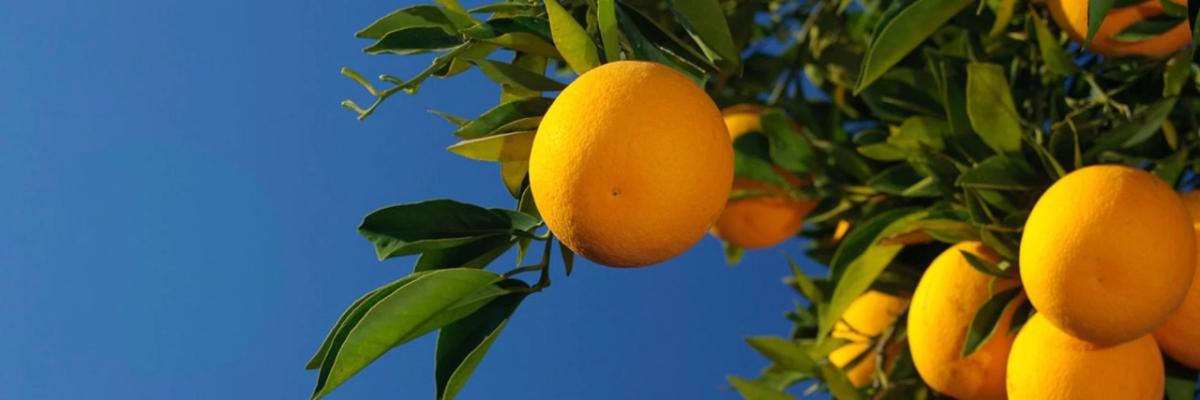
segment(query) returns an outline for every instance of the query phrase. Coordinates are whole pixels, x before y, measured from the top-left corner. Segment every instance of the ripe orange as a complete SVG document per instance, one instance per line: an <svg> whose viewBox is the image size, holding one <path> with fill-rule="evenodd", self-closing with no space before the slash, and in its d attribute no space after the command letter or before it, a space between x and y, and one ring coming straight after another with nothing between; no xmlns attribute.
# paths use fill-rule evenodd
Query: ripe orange
<svg viewBox="0 0 1200 400"><path fill-rule="evenodd" d="M732 184L733 160L731 142L718 108L702 89L679 72L660 64L638 61L620 61L602 65L581 75L558 96L541 122L531 150L529 172L531 190L542 215L551 231L575 253L601 264L619 267L647 266L677 256L699 241L723 209Z"/></svg>
<svg viewBox="0 0 1200 400"><path fill-rule="evenodd" d="M1200 268L1194 268L1192 283L1182 303L1176 311L1170 315L1166 321L1153 332L1153 336L1163 351L1176 360L1194 369L1200 369ZM1190 192L1181 196L1190 213L1193 229L1200 228L1200 192ZM1197 235L1197 250L1200 251L1200 235Z"/></svg>
<svg viewBox="0 0 1200 400"><path fill-rule="evenodd" d="M715 236L735 246L745 248L763 248L776 245L795 235L803 226L805 217L818 205L815 201L795 199L790 194L787 189L742 178L735 178L732 189L736 191L761 191L769 194L729 201L713 227L712 232ZM744 134L761 131L760 115L764 108L756 105L744 104L729 107L722 111L724 120L732 139L736 139ZM804 182L794 175L780 170L781 175L795 187L803 186Z"/></svg>
<svg viewBox="0 0 1200 400"><path fill-rule="evenodd" d="M1018 286L1019 282L1014 279L1000 279L993 282L993 278L973 268L960 252L966 251L986 261L995 262L1000 258L980 242L963 242L952 246L937 257L925 272L917 286L909 310L907 331L910 348L915 366L921 376L929 386L939 392L956 398L973 399L1005 399L1005 369L1013 337L1006 334L1016 307L1010 304L998 323L996 334L966 358L961 357L967 331L979 307L990 299L990 293L997 293ZM1019 295L1013 302L1024 301Z"/></svg>
<svg viewBox="0 0 1200 400"><path fill-rule="evenodd" d="M1099 165L1086 167L1070 173L1052 185L1037 202L1026 222L1020 248L1020 265L1023 284L1033 305L1054 325L1078 338L1100 344L1115 344L1135 339L1153 330L1180 304L1190 285L1196 266L1196 240L1189 213L1173 189L1148 172L1126 166Z"/></svg>
<svg viewBox="0 0 1200 400"><path fill-rule="evenodd" d="M1163 6L1157 1L1145 1L1134 6L1112 9L1100 26L1088 50L1104 56L1111 57L1138 55L1154 58L1164 58L1188 44L1191 39L1191 33L1186 21L1158 36L1135 42L1124 42L1114 39L1113 35L1120 32L1131 25L1147 18L1163 14ZM1086 37L1089 4L1087 0L1046 0L1052 17L1060 28L1064 30L1076 42L1082 43ZM1186 0L1170 0L1180 5L1187 6Z"/></svg>
<svg viewBox="0 0 1200 400"><path fill-rule="evenodd" d="M848 343L830 353L828 357L833 364L839 367L843 367L862 356L862 360L855 364L846 372L849 379L855 386L860 387L872 381L876 365L876 358L874 354L863 354L872 350L872 339L883 333L888 327L892 325L908 304L908 299L894 296L876 291L868 291L851 303L835 326L831 336L835 338L847 339Z"/></svg>
<svg viewBox="0 0 1200 400"><path fill-rule="evenodd" d="M1040 399L1049 400L1094 399L1158 400L1163 398L1165 378L1163 365L1158 347L1150 335L1144 335L1131 341L1107 347L1080 340L1058 329L1039 313L1033 316L1021 330L1013 345L1007 368L1007 393L1011 399Z"/></svg>

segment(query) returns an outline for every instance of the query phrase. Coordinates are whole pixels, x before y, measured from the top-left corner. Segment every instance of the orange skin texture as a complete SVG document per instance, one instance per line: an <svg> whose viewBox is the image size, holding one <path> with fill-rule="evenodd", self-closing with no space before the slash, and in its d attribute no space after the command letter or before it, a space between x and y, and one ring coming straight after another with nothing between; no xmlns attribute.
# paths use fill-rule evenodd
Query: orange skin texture
<svg viewBox="0 0 1200 400"><path fill-rule="evenodd" d="M1200 268L1194 268L1192 283L1181 305L1168 319L1153 332L1153 336L1162 350L1174 359L1194 369L1200 369ZM1200 192L1189 192L1181 196L1192 218L1193 230L1200 229ZM1200 235L1197 235L1197 250L1200 251Z"/></svg>
<svg viewBox="0 0 1200 400"><path fill-rule="evenodd" d="M783 242L797 233L803 226L805 218L817 205L815 201L793 199L785 189L747 179L735 178L732 190L750 190L770 192L771 195L739 199L728 203L713 227L712 234L732 245L743 248L767 248ZM761 131L760 116L765 107L748 104L742 104L729 107L721 111L732 140L747 133ZM780 170L781 174L793 185L799 187L805 183L798 177Z"/></svg>
<svg viewBox="0 0 1200 400"><path fill-rule="evenodd" d="M864 353L872 350L872 338L881 334L891 326L908 305L908 299L891 295L876 291L868 291L851 303L835 326L831 336L851 341L828 354L829 361L839 367L844 367ZM870 354L846 371L849 380L858 388L872 382L876 364L875 354ZM899 347L889 348L889 359Z"/></svg>
<svg viewBox="0 0 1200 400"><path fill-rule="evenodd" d="M1163 398L1165 381L1164 368L1158 346L1150 335L1144 335L1131 341L1108 347L1080 340L1058 329L1039 313L1030 318L1017 337L1009 359L1007 381L1009 397L1013 399L1033 399L1056 400L1091 399L1157 400Z"/></svg>
<svg viewBox="0 0 1200 400"><path fill-rule="evenodd" d="M1025 225L1020 248L1020 265L1023 284L1033 305L1054 325L1078 338L1100 344L1115 344L1135 339L1150 332L1165 320L1181 303L1193 279L1197 259L1195 234L1187 208L1173 189L1148 172L1122 165L1095 165L1074 171L1054 183L1036 203Z"/></svg>
<svg viewBox="0 0 1200 400"><path fill-rule="evenodd" d="M639 267L661 262L683 253L701 239L723 209L732 184L733 158L732 144L718 108L702 89L676 70L653 62L619 61L602 65L581 75L560 94L545 115L536 134L530 156L529 176L532 193L547 226L562 242L578 254L600 264L617 267Z"/></svg>
<svg viewBox="0 0 1200 400"><path fill-rule="evenodd" d="M1101 24L1088 50L1107 57L1116 57L1137 55L1153 58L1165 58L1189 43L1192 37L1187 22L1183 23L1160 35L1146 40L1134 42L1123 42L1112 39L1113 35L1120 32L1129 26L1146 18L1163 14L1163 8L1158 1L1148 1L1129 7L1112 9ZM1060 28L1064 30L1076 42L1083 43L1087 32L1088 0L1046 0L1052 17ZM1187 6L1186 0L1170 0L1180 5Z"/></svg>
<svg viewBox="0 0 1200 400"><path fill-rule="evenodd" d="M914 363L921 376L929 386L939 392L956 398L971 399L1005 399L1005 369L1014 336L1006 335L1017 306L1010 303L997 325L997 333L966 358L960 357L970 323L979 307L989 300L992 292L998 293L1019 286L1016 279L999 279L992 285L992 277L976 270L966 260L960 251L966 251L990 262L998 262L999 256L979 242L961 242L951 247L937 257L923 275L914 293L908 316L908 340ZM1022 295L1012 301L1023 301Z"/></svg>

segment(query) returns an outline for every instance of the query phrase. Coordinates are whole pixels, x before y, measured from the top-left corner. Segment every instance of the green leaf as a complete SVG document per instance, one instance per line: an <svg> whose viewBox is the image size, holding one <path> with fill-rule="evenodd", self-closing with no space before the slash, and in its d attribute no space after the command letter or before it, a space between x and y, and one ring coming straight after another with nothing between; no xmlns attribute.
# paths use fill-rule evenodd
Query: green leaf
<svg viewBox="0 0 1200 400"><path fill-rule="evenodd" d="M1009 262L1002 260L1000 262L994 263L984 260L969 252L960 250L960 252L964 258L972 267L978 271L991 276L1006 278L1010 277L1007 271L1012 266Z"/></svg>
<svg viewBox="0 0 1200 400"><path fill-rule="evenodd" d="M354 35L359 38L370 39L379 39L391 32L403 29L417 27L434 27L442 29L445 33L450 34L455 32L454 26L440 7L428 5L418 5L397 10L375 21Z"/></svg>
<svg viewBox="0 0 1200 400"><path fill-rule="evenodd" d="M867 185L882 193L898 195L905 197L915 197L936 196L940 194L937 188L924 181L929 178L922 175L908 164L900 164L883 171L867 182Z"/></svg>
<svg viewBox="0 0 1200 400"><path fill-rule="evenodd" d="M721 242L726 264L730 266L736 266L741 260L745 252L745 249L741 247L733 245L727 242Z"/></svg>
<svg viewBox="0 0 1200 400"><path fill-rule="evenodd" d="M1152 137L1157 133L1176 104L1178 97L1168 97L1156 101L1137 113L1132 120L1124 121L1099 137L1093 146L1085 152L1084 156L1089 158L1105 151L1132 147L1139 144Z"/></svg>
<svg viewBox="0 0 1200 400"><path fill-rule="evenodd" d="M812 371L819 365L809 355L807 349L788 339L768 336L749 337L745 341L754 349L780 367L800 371Z"/></svg>
<svg viewBox="0 0 1200 400"><path fill-rule="evenodd" d="M489 271L474 269L446 269L419 273L416 278L398 287L368 310L355 325L343 326L329 347L328 352L321 365L317 384L312 397L316 399L327 394L379 357L388 350L469 315L507 291L493 284L500 276Z"/></svg>
<svg viewBox="0 0 1200 400"><path fill-rule="evenodd" d="M520 195L520 189L524 182L528 172L529 160L518 160L516 161L504 161L500 163L502 180L506 188L514 198Z"/></svg>
<svg viewBox="0 0 1200 400"><path fill-rule="evenodd" d="M854 89L855 94L860 93L901 60L957 13L974 2L968 0L917 0L910 2L899 3L901 8L893 13L889 13L879 21L863 59Z"/></svg>
<svg viewBox="0 0 1200 400"><path fill-rule="evenodd" d="M908 151L886 142L878 142L857 147L856 151L864 156L873 160L882 161L899 161L907 159Z"/></svg>
<svg viewBox="0 0 1200 400"><path fill-rule="evenodd" d="M734 176L768 184L783 188L790 187L789 183L784 180L769 159L770 149L769 141L764 134L753 133L740 136L734 140Z"/></svg>
<svg viewBox="0 0 1200 400"><path fill-rule="evenodd" d="M1181 24L1186 23L1187 19L1185 18L1172 17L1167 15L1159 15L1140 20L1126 27L1112 36L1113 41L1128 43L1138 42L1152 39L1174 29Z"/></svg>
<svg viewBox="0 0 1200 400"><path fill-rule="evenodd" d="M693 40L686 40L674 34L674 29L661 26L654 18L627 4L618 3L618 21L637 58L654 61L673 66L686 73L702 87L705 79L704 71L719 72L716 65L703 53L695 48Z"/></svg>
<svg viewBox="0 0 1200 400"><path fill-rule="evenodd" d="M1022 289L1018 286L995 294L977 310L968 328L960 356L965 358L976 351L997 333L1000 320L1006 309L1012 305L1012 300L1020 294ZM1007 334L1006 331L1000 334Z"/></svg>
<svg viewBox="0 0 1200 400"><path fill-rule="evenodd" d="M1187 167L1188 157L1188 150L1185 148L1161 160L1157 161L1153 173L1165 182L1174 187L1176 183Z"/></svg>
<svg viewBox="0 0 1200 400"><path fill-rule="evenodd" d="M424 53L429 51L450 49L463 43L461 37L446 33L442 28L434 27L412 27L389 32L371 46L366 47L363 51L370 54L382 54L387 53L404 55Z"/></svg>
<svg viewBox="0 0 1200 400"><path fill-rule="evenodd" d="M477 139L470 139L462 141L448 147L449 151L467 158L484 161L496 161L500 162L528 160L533 141L536 131L520 131L489 136Z"/></svg>
<svg viewBox="0 0 1200 400"><path fill-rule="evenodd" d="M552 103L552 99L538 97L507 102L499 105L485 112L474 120L458 129L453 135L463 139L475 139L494 133L496 129L518 120L531 117L539 117L543 115Z"/></svg>
<svg viewBox="0 0 1200 400"><path fill-rule="evenodd" d="M360 234L372 242L380 260L400 256L414 254L429 250L437 250L460 246L487 236L509 234L513 227L511 222L491 211L477 206L451 200L439 199L382 208L367 215L358 229Z"/></svg>
<svg viewBox="0 0 1200 400"><path fill-rule="evenodd" d="M600 65L599 56L595 45L586 31L574 18L570 13L559 4L557 0L545 0L546 9L549 15L551 29L554 45L572 70L581 75L585 72Z"/></svg>
<svg viewBox="0 0 1200 400"><path fill-rule="evenodd" d="M511 64L485 59L471 59L466 60L476 65L490 79L498 83L532 91L558 91L564 89L565 85L542 75Z"/></svg>
<svg viewBox="0 0 1200 400"><path fill-rule="evenodd" d="M785 257L793 274L791 278L791 282L797 289L810 303L816 304L824 301L824 294L812 279L807 276L793 259L785 254Z"/></svg>
<svg viewBox="0 0 1200 400"><path fill-rule="evenodd" d="M680 15L678 19L710 60L717 64L726 66L730 70L735 69L740 60L739 54L734 44L725 14L718 0L670 0L670 6Z"/></svg>
<svg viewBox="0 0 1200 400"><path fill-rule="evenodd" d="M523 16L507 17L495 18L460 31L472 39L493 39L506 34L515 33L531 34L544 41L552 41L552 35L549 23L543 18Z"/></svg>
<svg viewBox="0 0 1200 400"><path fill-rule="evenodd" d="M813 163L814 151L802 133L792 129L788 116L778 109L770 109L762 113L761 118L762 132L768 137L770 158L777 165L789 171L800 173L807 172Z"/></svg>
<svg viewBox="0 0 1200 400"><path fill-rule="evenodd" d="M1037 12L1028 13L1033 17L1036 37L1040 53L1047 68L1053 75L1060 76L1067 76L1075 73L1078 68L1071 58L1067 55L1049 29L1044 21Z"/></svg>
<svg viewBox="0 0 1200 400"><path fill-rule="evenodd" d="M451 123L459 127L463 126L470 122L471 120L453 115L442 111L436 110L428 110L428 112L442 118Z"/></svg>
<svg viewBox="0 0 1200 400"><path fill-rule="evenodd" d="M1164 357L1165 370L1166 374L1165 391L1165 398L1168 400L1192 400L1196 397L1197 371L1178 362L1168 357Z"/></svg>
<svg viewBox="0 0 1200 400"><path fill-rule="evenodd" d="M984 160L963 173L957 180L956 185L969 188L999 190L1013 190L1018 191L1038 189L1037 178L1030 165L1018 156L995 155Z"/></svg>
<svg viewBox="0 0 1200 400"><path fill-rule="evenodd" d="M1173 55L1168 61L1164 71L1163 97L1171 97L1179 95L1191 74L1192 61L1195 51L1194 47L1189 46Z"/></svg>
<svg viewBox="0 0 1200 400"><path fill-rule="evenodd" d="M735 376L728 376L727 379L731 384L745 400L794 400L794 397L768 385L759 381L749 380Z"/></svg>
<svg viewBox="0 0 1200 400"><path fill-rule="evenodd" d="M495 299L472 314L442 328L438 335L436 354L436 378L437 398L443 400L454 399L497 338L520 303L526 295L525 293L511 293ZM529 288L526 284L518 280L507 280L506 284L516 287Z"/></svg>
<svg viewBox="0 0 1200 400"><path fill-rule="evenodd" d="M914 116L904 120L896 133L888 137L887 142L899 148L909 150L917 150L928 149L938 153L945 148L943 137L948 135L949 127L945 121L935 118L923 116Z"/></svg>
<svg viewBox="0 0 1200 400"><path fill-rule="evenodd" d="M620 59L620 53L619 30L617 21L615 0L598 0L597 5L597 22L599 26L606 61L609 62L615 61Z"/></svg>
<svg viewBox="0 0 1200 400"><path fill-rule="evenodd" d="M1021 138L1021 125L1003 69L1000 65L987 63L973 62L968 65L967 96L967 112L972 127L986 144L998 153L1016 152L1020 150Z"/></svg>
<svg viewBox="0 0 1200 400"><path fill-rule="evenodd" d="M1159 5L1163 8L1164 15L1176 18L1187 19L1189 15L1187 3L1182 5L1170 0L1158 0Z"/></svg>
<svg viewBox="0 0 1200 400"><path fill-rule="evenodd" d="M306 365L305 369L319 369L329 353L331 347L335 341L344 340L338 337L349 332L347 327L353 327L360 321L363 315L377 303L392 293L397 288L407 284L421 275L413 274L373 290L365 294L354 302L341 315L319 348Z"/></svg>
<svg viewBox="0 0 1200 400"><path fill-rule="evenodd" d="M455 247L435 250L427 250L420 255L414 268L414 272L438 269L455 268L483 268L510 249L514 242L511 237L504 235L493 235Z"/></svg>
<svg viewBox="0 0 1200 400"><path fill-rule="evenodd" d="M927 211L914 211L910 208L900 208L887 211L869 220L857 229L852 230L835 253L834 262L844 263L842 267L836 270L836 265L831 265L831 271L835 284L833 293L819 320L819 340L823 340L846 309L856 298L866 291L880 274L891 262L904 246L876 244L879 240L904 231L908 225L927 216ZM878 232L867 240L866 236L872 232ZM861 252L850 252L857 248L863 248Z"/></svg>
<svg viewBox="0 0 1200 400"><path fill-rule="evenodd" d="M1091 42L1098 31L1099 28L1113 6L1115 0L1088 0L1088 19L1087 17L1088 26L1083 47L1089 47Z"/></svg>
<svg viewBox="0 0 1200 400"><path fill-rule="evenodd" d="M821 375L833 397L840 400L861 400L866 398L853 384L846 375L845 371L831 363L826 363L821 365L820 369Z"/></svg>

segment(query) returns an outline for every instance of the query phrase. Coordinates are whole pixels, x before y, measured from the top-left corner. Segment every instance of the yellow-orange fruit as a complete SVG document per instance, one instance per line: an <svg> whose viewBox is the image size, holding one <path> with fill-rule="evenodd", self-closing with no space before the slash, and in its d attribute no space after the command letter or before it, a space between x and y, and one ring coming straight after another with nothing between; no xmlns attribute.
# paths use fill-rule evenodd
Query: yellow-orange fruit
<svg viewBox="0 0 1200 400"><path fill-rule="evenodd" d="M961 242L951 247L938 256L924 273L915 291L909 311L907 330L909 343L914 363L923 380L936 391L956 398L971 399L1005 399L1005 368L1013 337L1006 334L1016 307L1010 304L998 323L996 333L968 357L961 357L968 329L979 307L990 299L990 294L1010 289L1019 285L1016 279L999 279L992 283L993 278L973 268L960 252L966 251L988 262L997 262L1000 258L980 242ZM1019 295L1014 301L1024 301Z"/></svg>
<svg viewBox="0 0 1200 400"><path fill-rule="evenodd" d="M1194 268L1192 284L1180 306L1152 334L1162 350L1174 359L1194 369L1200 369L1200 268ZM1191 222L1194 230L1200 229L1200 192L1192 191L1181 196L1192 218ZM1197 235L1197 250L1200 251L1200 235ZM1197 261L1200 262L1200 254Z"/></svg>
<svg viewBox="0 0 1200 400"><path fill-rule="evenodd" d="M1191 283L1196 265L1196 241L1189 213L1180 198L1170 187L1148 172L1122 165L1097 165L1075 170L1053 184L1036 203L1025 225L1020 248L1020 265L1023 284L1033 305L1054 325L1078 338L1100 344L1114 344L1132 340L1152 331L1180 304Z"/></svg>
<svg viewBox="0 0 1200 400"><path fill-rule="evenodd" d="M1134 6L1112 9L1101 24L1088 49L1103 56L1114 57L1137 55L1155 58L1164 58L1188 44L1191 39L1191 33L1186 21L1160 35L1138 41L1119 41L1113 36L1126 28L1145 19L1163 14L1163 6L1157 1L1145 1ZM1089 4L1088 0L1046 0L1052 17L1060 28L1064 30L1076 42L1083 43L1087 33ZM1187 8L1186 0L1170 0L1174 2Z"/></svg>
<svg viewBox="0 0 1200 400"><path fill-rule="evenodd" d="M803 226L805 218L817 205L816 201L795 199L783 188L742 178L735 178L732 189L736 191L753 191L766 193L766 195L730 200L711 230L714 235L732 245L744 248L763 248L776 245L795 235ZM732 139L736 139L744 134L761 131L760 118L763 107L749 104L730 106L722 111L723 117ZM803 186L803 180L790 173L780 170L780 174L795 187Z"/></svg>
<svg viewBox="0 0 1200 400"><path fill-rule="evenodd" d="M1164 368L1158 346L1150 335L1144 335L1131 341L1111 346L1098 345L1078 339L1058 329L1039 313L1033 316L1021 330L1013 345L1007 368L1007 392L1010 399L1065 400L1088 399L1157 400L1163 398L1165 378Z"/></svg>
<svg viewBox="0 0 1200 400"><path fill-rule="evenodd" d="M702 89L678 71L660 64L638 61L619 61L602 65L581 75L559 95L540 123L530 155L529 176L532 193L547 226L561 241L578 254L597 263L619 267L646 266L680 255L701 239L723 209L732 185L733 159L731 142L718 108Z"/></svg>
<svg viewBox="0 0 1200 400"><path fill-rule="evenodd" d="M846 371L848 378L855 386L860 387L872 381L877 359L874 354L861 355L872 350L870 341L892 325L908 304L908 299L894 296L876 291L867 291L848 306L832 332L834 338L847 339L848 343L830 353L828 357L833 364L839 367L843 367L860 357L864 357Z"/></svg>

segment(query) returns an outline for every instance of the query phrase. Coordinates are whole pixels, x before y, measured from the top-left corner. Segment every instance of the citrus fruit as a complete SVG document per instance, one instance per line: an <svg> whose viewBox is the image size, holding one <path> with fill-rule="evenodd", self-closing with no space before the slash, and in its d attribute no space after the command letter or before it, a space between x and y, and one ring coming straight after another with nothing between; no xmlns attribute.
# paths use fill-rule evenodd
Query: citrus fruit
<svg viewBox="0 0 1200 400"><path fill-rule="evenodd" d="M776 245L795 235L803 226L805 218L818 204L814 201L794 198L787 189L743 178L735 178L732 191L749 193L749 197L730 200L713 227L712 234L734 246L745 248L763 248ZM764 108L756 105L742 104L729 107L721 111L732 139L753 132L761 131L760 116ZM777 169L780 175L794 187L804 186L803 180L793 174ZM799 128L792 123L794 130Z"/></svg>
<svg viewBox="0 0 1200 400"><path fill-rule="evenodd" d="M1005 395L1005 367L1013 337L1006 334L1016 307L1010 304L996 326L996 333L974 352L965 358L961 356L969 327L978 309L990 299L990 295L1019 286L1018 280L1002 278L993 281L993 277L980 272L970 265L961 252L966 251L987 262L998 262L999 256L979 242L961 242L949 248L935 258L918 283L909 310L907 332L913 360L919 374L932 389L955 398L974 399L1003 399ZM1019 296L1014 301L1023 301Z"/></svg>
<svg viewBox="0 0 1200 400"><path fill-rule="evenodd" d="M549 229L567 246L578 254L597 263L621 268L655 264L681 254L700 240L721 212L731 189L733 166L732 145L718 108L702 89L678 71L657 63L637 61L617 61L587 71L564 89L548 110L537 131L530 155L529 180L534 199Z"/></svg>
<svg viewBox="0 0 1200 400"><path fill-rule="evenodd" d="M1112 8L1101 24L1088 49L1093 52L1108 57L1115 57L1137 55L1155 58L1164 58L1188 44L1191 39L1191 33L1186 21L1163 33L1143 40L1130 41L1118 39L1114 35L1134 24L1151 17L1163 15L1163 6L1157 1L1146 1L1133 6L1117 8ZM1060 28L1064 30L1076 42L1083 43L1087 35L1089 0L1046 0L1052 17ZM1187 7L1186 0L1170 0L1175 3Z"/></svg>
<svg viewBox="0 0 1200 400"><path fill-rule="evenodd" d="M1164 368L1158 346L1150 335L1144 335L1131 341L1111 346L1100 345L1078 339L1060 330L1040 313L1033 316L1020 331L1013 345L1007 368L1007 392L1010 399L1041 399L1048 400L1093 399L1156 400L1163 399L1164 385Z"/></svg>
<svg viewBox="0 0 1200 400"><path fill-rule="evenodd" d="M1193 274L1193 281L1182 303L1176 311L1169 316L1167 320L1154 331L1153 335L1162 350L1174 359L1194 369L1200 369L1200 268L1195 268ZM1191 214L1193 228L1200 228L1200 192L1190 192L1182 195L1183 202ZM1200 234L1198 236L1198 251L1200 251Z"/></svg>
<svg viewBox="0 0 1200 400"><path fill-rule="evenodd" d="M871 290L865 293L850 304L843 314L841 320L837 322L832 333L833 338L847 339L849 342L830 353L828 357L833 364L839 367L845 367L856 359L861 359L846 371L848 377L853 384L860 387L871 382L876 366L876 356L870 353L873 345L872 340L881 334L892 325L908 304L908 299Z"/></svg>
<svg viewBox="0 0 1200 400"><path fill-rule="evenodd" d="M1054 183L1038 200L1026 222L1020 246L1020 265L1023 284L1033 305L1052 323L1073 336L1098 344L1114 344L1135 339L1153 330L1180 304L1189 287L1196 265L1196 243L1190 215L1179 196L1170 187L1148 172L1121 165L1095 165L1074 171Z"/></svg>

